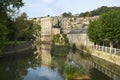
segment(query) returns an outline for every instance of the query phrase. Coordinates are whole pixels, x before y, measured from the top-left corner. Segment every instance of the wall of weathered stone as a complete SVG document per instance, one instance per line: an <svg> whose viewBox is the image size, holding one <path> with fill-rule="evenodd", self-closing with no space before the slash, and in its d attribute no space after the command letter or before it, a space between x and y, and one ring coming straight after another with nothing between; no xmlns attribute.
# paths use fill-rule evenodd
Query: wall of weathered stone
<svg viewBox="0 0 120 80"><path fill-rule="evenodd" d="M103 59L108 61L117 65L120 65L120 56L113 54L107 53L105 52L92 49L90 49L92 53L91 54L95 56Z"/></svg>

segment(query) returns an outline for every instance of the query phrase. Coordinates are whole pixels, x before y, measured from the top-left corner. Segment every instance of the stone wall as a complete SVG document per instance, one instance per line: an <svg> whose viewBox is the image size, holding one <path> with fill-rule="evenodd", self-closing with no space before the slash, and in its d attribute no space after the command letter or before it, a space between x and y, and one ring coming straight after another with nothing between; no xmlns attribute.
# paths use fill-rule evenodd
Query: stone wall
<svg viewBox="0 0 120 80"><path fill-rule="evenodd" d="M106 52L100 51L93 49L89 49L93 52L91 54L95 56L110 62L116 64L116 65L120 65L120 56L113 54L108 53Z"/></svg>

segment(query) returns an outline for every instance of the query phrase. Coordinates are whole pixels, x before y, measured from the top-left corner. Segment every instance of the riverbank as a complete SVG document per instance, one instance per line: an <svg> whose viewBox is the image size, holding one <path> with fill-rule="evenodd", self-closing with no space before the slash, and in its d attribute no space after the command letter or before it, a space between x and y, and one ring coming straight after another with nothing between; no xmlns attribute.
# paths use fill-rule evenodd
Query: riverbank
<svg viewBox="0 0 120 80"><path fill-rule="evenodd" d="M32 41L26 41L21 43L15 44L6 44L3 50L3 55L1 56L15 55L13 54L25 53L27 51L32 50Z"/></svg>

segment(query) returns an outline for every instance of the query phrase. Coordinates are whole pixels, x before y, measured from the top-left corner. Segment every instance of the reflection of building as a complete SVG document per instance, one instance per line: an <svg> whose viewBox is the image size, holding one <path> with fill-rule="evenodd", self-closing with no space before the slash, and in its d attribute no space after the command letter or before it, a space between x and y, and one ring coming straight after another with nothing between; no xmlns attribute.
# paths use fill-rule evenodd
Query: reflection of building
<svg viewBox="0 0 120 80"><path fill-rule="evenodd" d="M51 61L51 55L50 51L51 53L51 48L50 44L41 44L41 54L40 52L41 56L41 61L42 59L41 64L46 65L50 65Z"/></svg>
<svg viewBox="0 0 120 80"><path fill-rule="evenodd" d="M86 47L88 43L87 30L86 28L79 28L81 29L76 29L69 32L67 35L69 39L69 41L72 45L74 42L79 49L80 44L81 45L85 45Z"/></svg>
<svg viewBox="0 0 120 80"><path fill-rule="evenodd" d="M51 53L51 48L50 44L42 44L40 45L36 44L37 46L36 45L37 51L35 53L37 54L36 58L38 62L40 62L41 65L50 65L51 61L51 55L50 51Z"/></svg>

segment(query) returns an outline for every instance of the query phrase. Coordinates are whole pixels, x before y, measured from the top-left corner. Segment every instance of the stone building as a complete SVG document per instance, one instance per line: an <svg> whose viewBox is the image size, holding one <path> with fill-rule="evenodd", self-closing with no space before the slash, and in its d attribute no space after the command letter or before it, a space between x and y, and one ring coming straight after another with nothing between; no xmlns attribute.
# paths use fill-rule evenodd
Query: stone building
<svg viewBox="0 0 120 80"><path fill-rule="evenodd" d="M52 40L52 36L55 34L60 34L59 20L59 17L43 17L45 18L41 18L41 41L51 41Z"/></svg>
<svg viewBox="0 0 120 80"><path fill-rule="evenodd" d="M44 17L40 19L41 29L41 40L44 41L51 41L52 39L52 37L53 35L62 33L69 34L67 33L71 34L72 31L76 28L78 28L78 30L83 27L87 27L83 24L87 24L88 25L90 20L96 19L98 17L62 17L56 16L52 17L50 16L48 17Z"/></svg>
<svg viewBox="0 0 120 80"><path fill-rule="evenodd" d="M87 35L87 29L85 28L78 28L80 29L75 29L69 32L67 35L68 38L70 43L73 44L74 42L79 50L81 44L82 45L88 46L88 42L89 42Z"/></svg>
<svg viewBox="0 0 120 80"><path fill-rule="evenodd" d="M51 17L45 17L41 19L41 40L43 41L47 40L50 41L51 39L52 25L52 21Z"/></svg>

